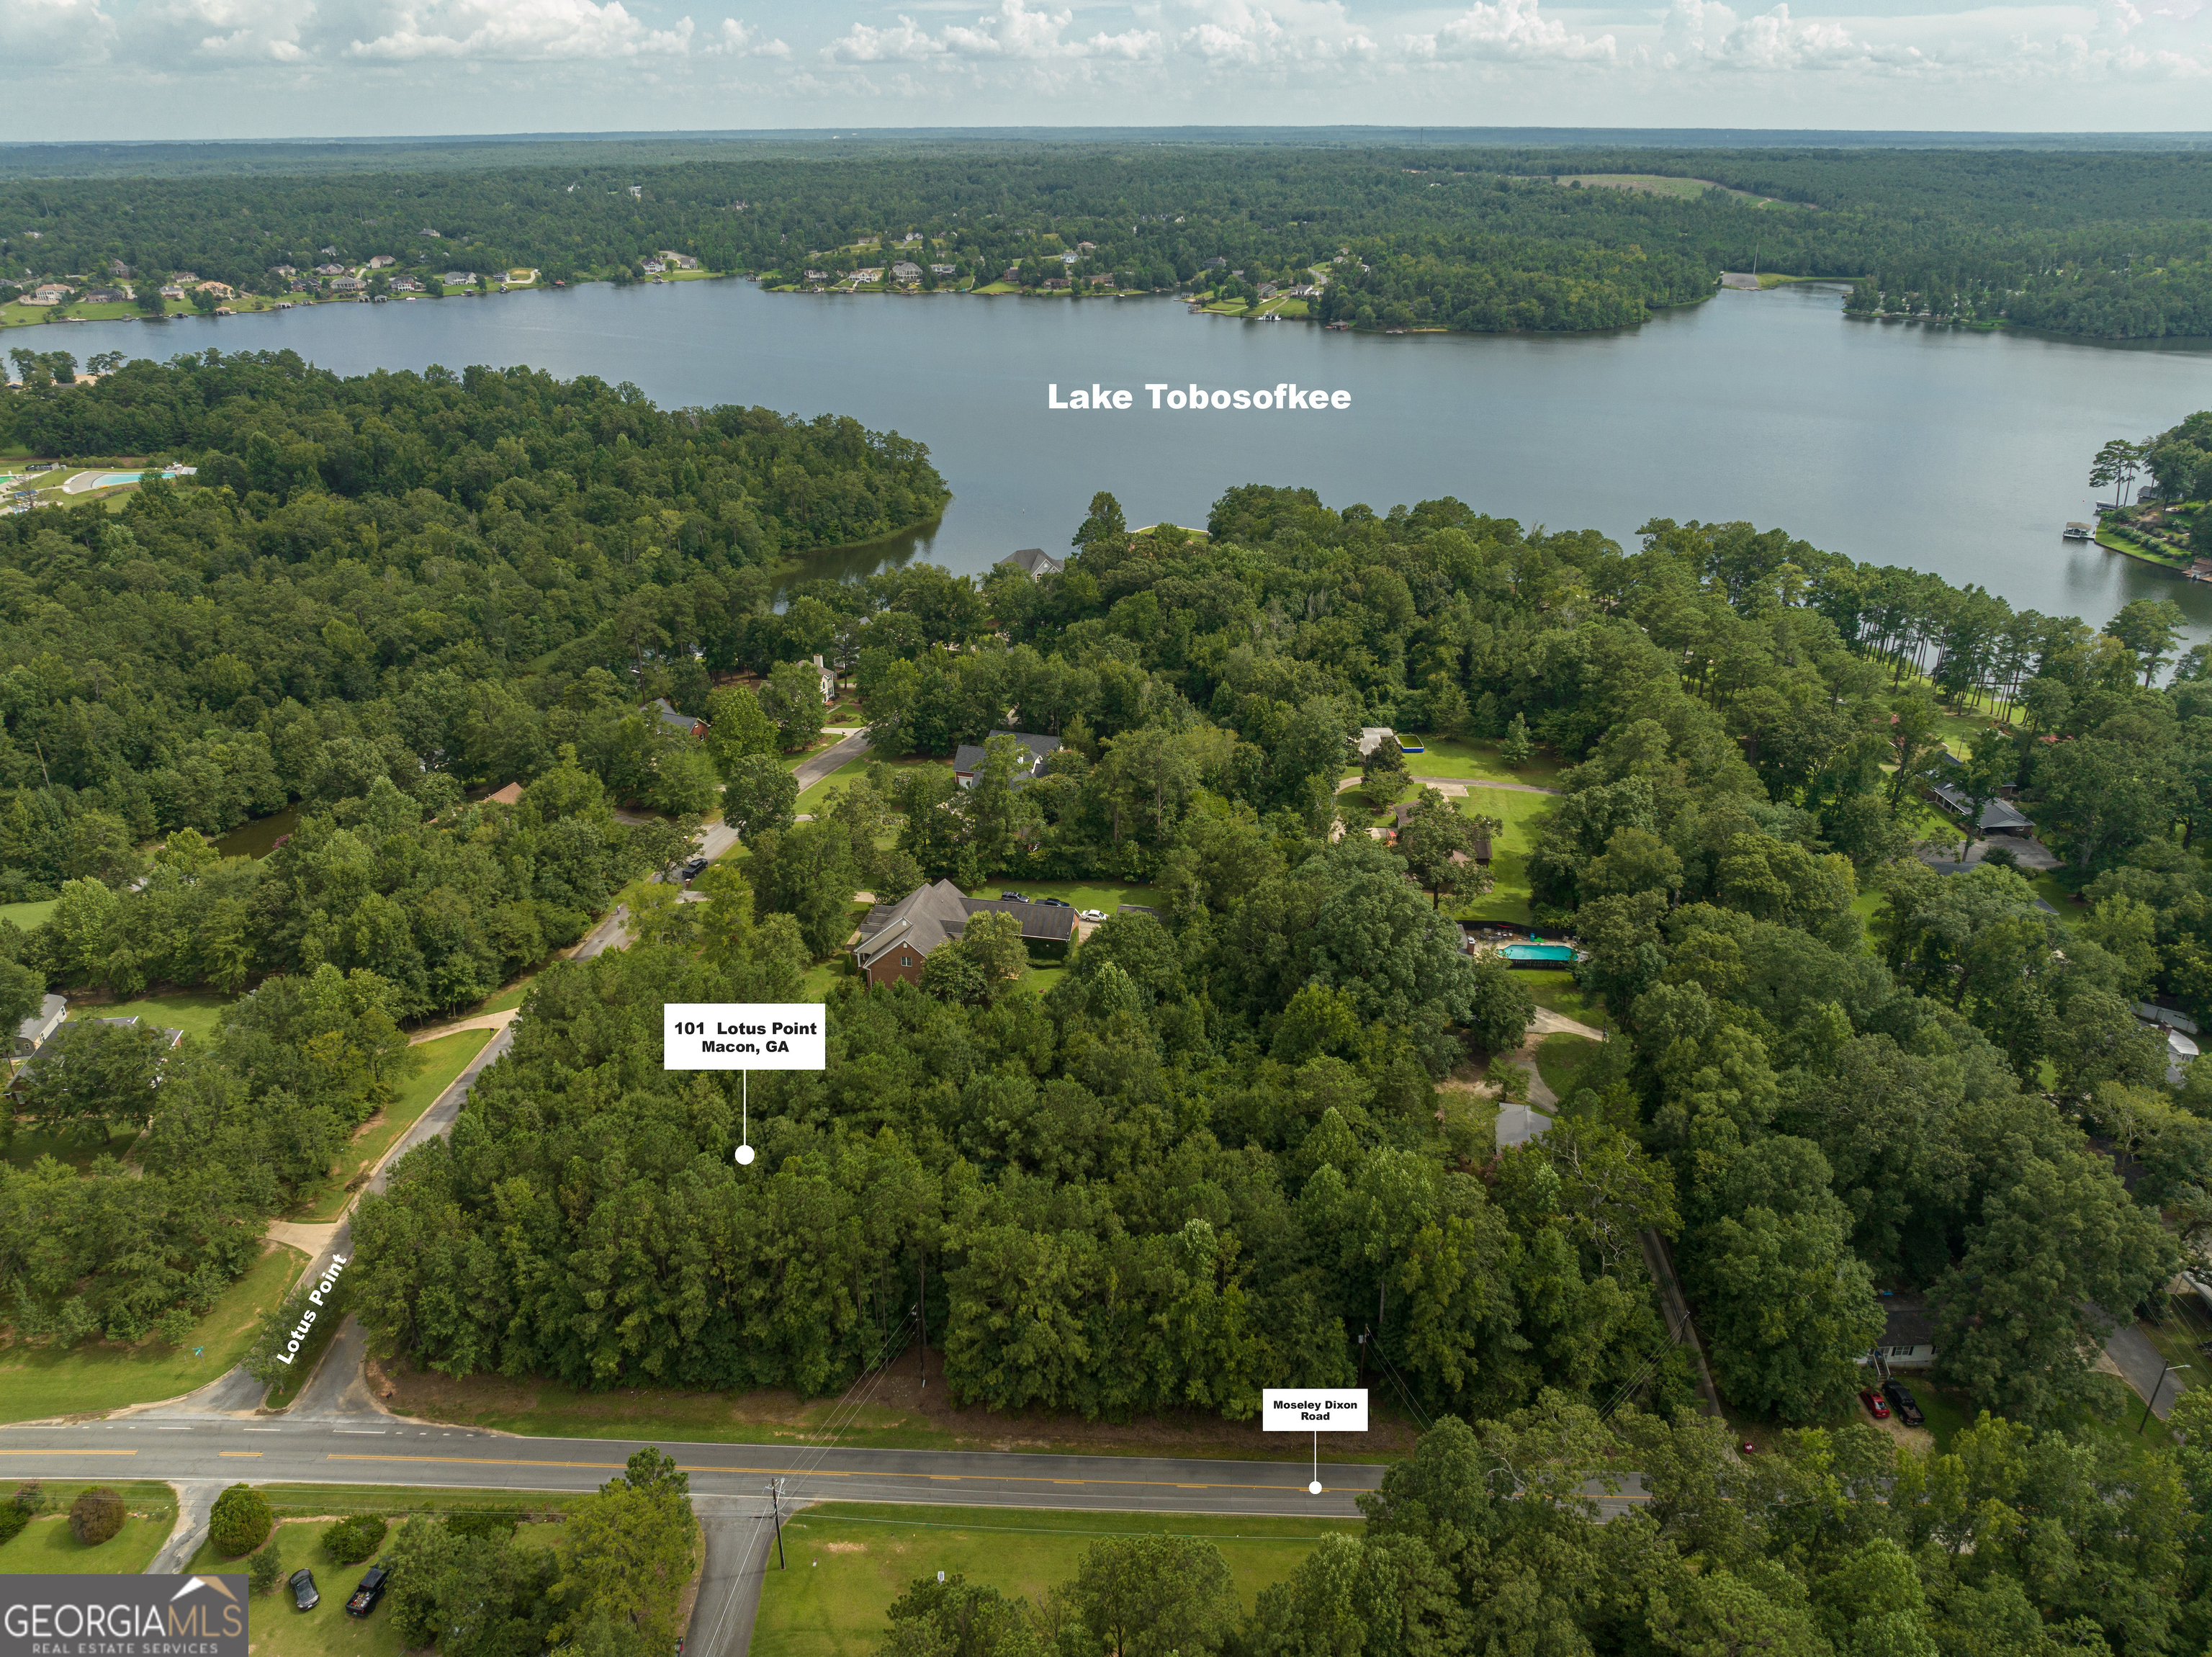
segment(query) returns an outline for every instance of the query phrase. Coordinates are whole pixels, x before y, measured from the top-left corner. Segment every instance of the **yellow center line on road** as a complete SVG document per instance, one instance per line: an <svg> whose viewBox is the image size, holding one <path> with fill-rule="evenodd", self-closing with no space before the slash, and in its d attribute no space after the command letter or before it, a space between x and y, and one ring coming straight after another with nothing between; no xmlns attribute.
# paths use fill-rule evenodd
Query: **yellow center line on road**
<svg viewBox="0 0 2212 1657"><path fill-rule="evenodd" d="M218 1451L218 1457L249 1459L259 1459L263 1453L258 1452L227 1451Z"/></svg>
<svg viewBox="0 0 2212 1657"><path fill-rule="evenodd" d="M12 1449L0 1450L0 1455L22 1456L27 1455L111 1456L127 1457L137 1454L136 1449L120 1448L67 1448L61 1447L53 1447L46 1449L19 1450Z"/></svg>
<svg viewBox="0 0 2212 1657"><path fill-rule="evenodd" d="M921 1478L936 1482L969 1482L989 1483L1254 1490L1274 1492L1304 1489L1303 1485L1219 1483L1192 1483L1156 1479L1065 1479L997 1473L969 1475L817 1470L796 1476L809 1477L854 1477L892 1480ZM328 1453L325 1459L331 1461L451 1465L619 1471L626 1463ZM792 1468L693 1465L678 1469L689 1475L794 1475Z"/></svg>

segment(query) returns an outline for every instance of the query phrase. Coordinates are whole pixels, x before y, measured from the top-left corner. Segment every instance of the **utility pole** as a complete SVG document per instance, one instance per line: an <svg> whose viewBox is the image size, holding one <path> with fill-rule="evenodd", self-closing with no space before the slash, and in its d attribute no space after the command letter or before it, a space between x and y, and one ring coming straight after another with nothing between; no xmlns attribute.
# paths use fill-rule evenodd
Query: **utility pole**
<svg viewBox="0 0 2212 1657"><path fill-rule="evenodd" d="M786 1481L780 1477L770 1481L767 1488L771 1496L773 1514L780 1569L787 1569L781 1534L780 1511L780 1497Z"/></svg>
<svg viewBox="0 0 2212 1657"><path fill-rule="evenodd" d="M2166 1362L2162 1365L2161 1374L2151 1393L2147 1399L2143 1418L2139 1423L2138 1431L2139 1436L2144 1434L2155 1399L2162 1389L2164 1382L2169 1374L2192 1368L2191 1365L2175 1365Z"/></svg>
<svg viewBox="0 0 2212 1657"><path fill-rule="evenodd" d="M918 1343L918 1367L920 1374L920 1390L926 1390L927 1380L927 1263L925 1253L921 1259L921 1297L918 1306L920 1339Z"/></svg>

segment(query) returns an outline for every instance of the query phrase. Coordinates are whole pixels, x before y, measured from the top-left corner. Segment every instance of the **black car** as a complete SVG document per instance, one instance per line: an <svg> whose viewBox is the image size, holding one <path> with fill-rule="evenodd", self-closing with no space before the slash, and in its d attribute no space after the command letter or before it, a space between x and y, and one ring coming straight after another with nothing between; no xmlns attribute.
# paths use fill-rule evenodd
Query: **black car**
<svg viewBox="0 0 2212 1657"><path fill-rule="evenodd" d="M682 876L686 882L692 880L708 866L709 859L700 857L687 862L682 868Z"/></svg>
<svg viewBox="0 0 2212 1657"><path fill-rule="evenodd" d="M366 1617L370 1614L383 1593L389 1576L389 1569L381 1565L374 1565L367 1571L346 1604L347 1614L356 1617Z"/></svg>
<svg viewBox="0 0 2212 1657"><path fill-rule="evenodd" d="M313 1610L319 1604L319 1595L311 1569L302 1568L288 1578L288 1584L292 1593L296 1610L303 1611Z"/></svg>
<svg viewBox="0 0 2212 1657"><path fill-rule="evenodd" d="M1924 1416L1912 1394L1893 1378L1884 1381L1881 1391L1895 1410L1899 1420L1906 1426L1917 1427L1924 1424Z"/></svg>
<svg viewBox="0 0 2212 1657"><path fill-rule="evenodd" d="M1072 906L1067 901L1052 897L1045 897L1035 900L1040 906L1068 907Z"/></svg>
<svg viewBox="0 0 2212 1657"><path fill-rule="evenodd" d="M1025 902L1030 900L1023 894L1018 892L1002 890L1000 900Z"/></svg>

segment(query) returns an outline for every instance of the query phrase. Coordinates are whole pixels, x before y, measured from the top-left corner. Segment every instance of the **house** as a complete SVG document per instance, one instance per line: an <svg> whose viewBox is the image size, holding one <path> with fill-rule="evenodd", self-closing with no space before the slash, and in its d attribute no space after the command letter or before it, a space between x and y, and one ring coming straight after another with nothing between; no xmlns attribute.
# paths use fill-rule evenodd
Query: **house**
<svg viewBox="0 0 2212 1657"><path fill-rule="evenodd" d="M163 286L160 290L161 295L165 300L173 299L181 300L185 296L185 290L182 286L173 283Z"/></svg>
<svg viewBox="0 0 2212 1657"><path fill-rule="evenodd" d="M393 256L380 254L373 257L368 261L368 268L374 270L381 270L392 265L398 262Z"/></svg>
<svg viewBox="0 0 2212 1657"><path fill-rule="evenodd" d="M1936 1362L1935 1331L1923 1298L1914 1295L1884 1295L1885 1329L1880 1343L1868 1356L1881 1369L1927 1369Z"/></svg>
<svg viewBox="0 0 2212 1657"><path fill-rule="evenodd" d="M331 279L329 285L333 292L348 293L361 292L367 285L361 278L349 275Z"/></svg>
<svg viewBox="0 0 2212 1657"><path fill-rule="evenodd" d="M880 283L884 273L881 267L868 267L856 270L851 273L855 283Z"/></svg>
<svg viewBox="0 0 2212 1657"><path fill-rule="evenodd" d="M668 250L660 250L657 255L665 268L681 270L696 270L701 268L698 258Z"/></svg>
<svg viewBox="0 0 2212 1657"><path fill-rule="evenodd" d="M101 287L88 289L82 297L88 303L110 303L125 302L132 296L128 289L112 287Z"/></svg>
<svg viewBox="0 0 2212 1657"><path fill-rule="evenodd" d="M495 803L506 806L513 806L518 804L523 794L523 785L519 782L512 782L486 796L485 803Z"/></svg>
<svg viewBox="0 0 2212 1657"><path fill-rule="evenodd" d="M1071 251L1059 255L1060 261L1065 265L1072 265L1079 261L1080 255Z"/></svg>
<svg viewBox="0 0 2212 1657"><path fill-rule="evenodd" d="M118 278L127 278L133 274L131 267L118 259L110 259L107 269L110 275Z"/></svg>
<svg viewBox="0 0 2212 1657"><path fill-rule="evenodd" d="M815 269L808 269L804 273L804 279L811 282L823 282L830 279L828 272Z"/></svg>
<svg viewBox="0 0 2212 1657"><path fill-rule="evenodd" d="M920 266L910 261L901 260L896 262L890 267L892 278L898 283L915 283L920 281L922 273Z"/></svg>
<svg viewBox="0 0 2212 1657"><path fill-rule="evenodd" d="M696 738L703 738L709 728L706 721L678 712L665 697L655 700L647 710L656 714L660 726L667 733L678 733Z"/></svg>
<svg viewBox="0 0 2212 1657"><path fill-rule="evenodd" d="M1045 289L1055 290L1068 289L1071 285L1070 279L1061 277L1048 277L1042 284Z"/></svg>
<svg viewBox="0 0 2212 1657"><path fill-rule="evenodd" d="M54 283L40 283L24 302L37 305L51 305L61 303L68 299L73 290L68 285Z"/></svg>
<svg viewBox="0 0 2212 1657"><path fill-rule="evenodd" d="M230 285L218 281L209 280L197 283L195 291L207 293L219 300L228 300L236 298L236 291Z"/></svg>
<svg viewBox="0 0 2212 1657"><path fill-rule="evenodd" d="M2194 1039L2170 1026L2165 1031L2167 1052L2166 1080L2169 1085L2178 1087L2182 1084L2185 1068L2200 1056L2199 1047Z"/></svg>
<svg viewBox="0 0 2212 1657"><path fill-rule="evenodd" d="M932 264L928 268L932 273L939 277L949 277L957 275L957 266L948 264Z"/></svg>
<svg viewBox="0 0 2212 1657"><path fill-rule="evenodd" d="M449 271L444 274L441 279L442 284L448 287L472 285L477 280L473 272Z"/></svg>
<svg viewBox="0 0 2212 1657"><path fill-rule="evenodd" d="M64 996L49 992L43 997L39 1011L21 1020L15 1036L13 1051L17 1057L27 1057L38 1051L66 1019L67 1003Z"/></svg>
<svg viewBox="0 0 2212 1657"><path fill-rule="evenodd" d="M1038 548L1020 549L998 563L994 567L1017 569L1034 580L1042 575L1063 573L1065 567L1065 561Z"/></svg>
<svg viewBox="0 0 2212 1657"><path fill-rule="evenodd" d="M289 265L280 265L270 268L270 273L285 278L291 278L298 274L295 267Z"/></svg>
<svg viewBox="0 0 2212 1657"><path fill-rule="evenodd" d="M1087 253L1096 251L1096 244L1089 241L1079 241L1077 246L1078 253Z"/></svg>
<svg viewBox="0 0 2212 1657"><path fill-rule="evenodd" d="M327 277L341 276L348 274L347 267L336 262L328 262L315 267L315 274Z"/></svg>
<svg viewBox="0 0 2212 1657"><path fill-rule="evenodd" d="M1363 759L1370 754L1385 741L1395 741L1395 733L1389 728L1362 728L1356 740L1356 753Z"/></svg>
<svg viewBox="0 0 2212 1657"><path fill-rule="evenodd" d="M1024 752L1018 757L1014 786L1021 786L1036 775L1047 758L1063 746L1059 738L1006 730L992 730L989 737L1012 736L1022 746ZM953 763L956 775L962 787L972 787L988 754L983 745L966 744L957 746Z"/></svg>
<svg viewBox="0 0 2212 1657"><path fill-rule="evenodd" d="M926 958L946 942L963 935L969 918L988 911L1013 915L1020 922L1024 942L1048 954L1064 954L1074 934L1075 911L1070 907L1010 900L968 898L949 880L921 887L894 905L878 905L862 922L854 956L861 975L872 988L896 982L918 983Z"/></svg>
<svg viewBox="0 0 2212 1657"><path fill-rule="evenodd" d="M657 259L650 259L643 261L641 269L648 275L664 273L667 267Z"/></svg>
<svg viewBox="0 0 2212 1657"><path fill-rule="evenodd" d="M422 291L422 283L413 277L404 276L392 279L389 284L390 291L396 293L418 293Z"/></svg>
<svg viewBox="0 0 2212 1657"><path fill-rule="evenodd" d="M425 228L419 231L419 236L434 239L441 239L441 233L434 229Z"/></svg>
<svg viewBox="0 0 2212 1657"><path fill-rule="evenodd" d="M834 705L837 694L838 674L836 670L825 665L823 655L817 654L812 658L812 665L816 673L822 698L825 707Z"/></svg>
<svg viewBox="0 0 2212 1657"><path fill-rule="evenodd" d="M180 271L172 274L171 281L177 283L187 285L196 283L198 279L196 273L189 271Z"/></svg>
<svg viewBox="0 0 2212 1657"><path fill-rule="evenodd" d="M2034 824L2009 801L2000 798L1989 801L1983 807L1978 824L1981 832L2021 836L2031 834ZM1971 802L1956 780L1938 780L1929 783L1929 790L1954 816L1962 819L1967 815Z"/></svg>
<svg viewBox="0 0 2212 1657"><path fill-rule="evenodd" d="M1259 297L1263 300L1275 296L1279 291L1277 284L1268 282L1263 282L1257 285L1256 292Z"/></svg>
<svg viewBox="0 0 2212 1657"><path fill-rule="evenodd" d="M1018 283L1020 277L1020 270L1018 265L1009 265L1002 273L1001 280L1010 283Z"/></svg>

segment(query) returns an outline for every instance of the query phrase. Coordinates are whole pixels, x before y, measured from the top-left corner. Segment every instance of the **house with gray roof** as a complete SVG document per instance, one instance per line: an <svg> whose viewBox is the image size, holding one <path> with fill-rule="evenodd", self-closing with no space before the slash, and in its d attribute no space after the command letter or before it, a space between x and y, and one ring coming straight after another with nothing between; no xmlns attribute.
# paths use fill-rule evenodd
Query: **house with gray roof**
<svg viewBox="0 0 2212 1657"><path fill-rule="evenodd" d="M1023 752L1018 758L1013 785L1020 788L1039 773L1047 758L1064 746L1059 738L1007 730L992 730L989 737L1010 736L1021 745ZM963 789L973 786L988 753L985 746L974 744L957 745L953 762L956 776Z"/></svg>
<svg viewBox="0 0 2212 1657"><path fill-rule="evenodd" d="M14 1043L15 1057L24 1057L36 1052L65 1020L67 1013L67 1000L58 994L48 993L43 998L39 1011L21 1021Z"/></svg>
<svg viewBox="0 0 2212 1657"><path fill-rule="evenodd" d="M1064 953L1074 934L1075 911L1071 907L1006 899L988 899L967 897L951 880L941 880L921 887L894 905L879 905L862 921L854 957L861 976L871 987L898 982L918 983L927 955L963 935L971 917L986 911L1012 914L1021 923L1024 942L1048 954Z"/></svg>
<svg viewBox="0 0 2212 1657"><path fill-rule="evenodd" d="M1034 580L1043 575L1061 573L1065 568L1064 561L1037 548L1020 549L998 562L994 568L1018 570Z"/></svg>

